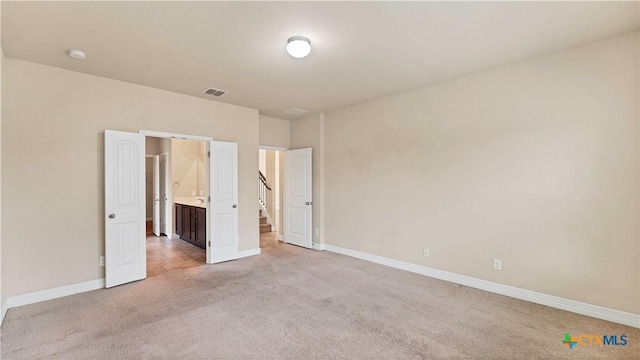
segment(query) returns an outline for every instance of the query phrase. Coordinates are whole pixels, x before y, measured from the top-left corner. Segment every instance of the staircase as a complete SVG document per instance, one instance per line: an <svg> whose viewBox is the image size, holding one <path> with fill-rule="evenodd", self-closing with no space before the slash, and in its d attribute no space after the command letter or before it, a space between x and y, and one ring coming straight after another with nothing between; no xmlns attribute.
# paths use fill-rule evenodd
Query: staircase
<svg viewBox="0 0 640 360"><path fill-rule="evenodd" d="M266 181L266 177L259 170L259 196L258 200L261 208L259 211L260 229L260 233L271 232L272 227L269 222L273 222L268 217L263 215L264 210L266 214L267 198L267 192L272 190L268 185Z"/></svg>
<svg viewBox="0 0 640 360"><path fill-rule="evenodd" d="M260 233L272 232L271 231L271 225L267 223L267 217L262 215L262 210L259 210L260 229Z"/></svg>

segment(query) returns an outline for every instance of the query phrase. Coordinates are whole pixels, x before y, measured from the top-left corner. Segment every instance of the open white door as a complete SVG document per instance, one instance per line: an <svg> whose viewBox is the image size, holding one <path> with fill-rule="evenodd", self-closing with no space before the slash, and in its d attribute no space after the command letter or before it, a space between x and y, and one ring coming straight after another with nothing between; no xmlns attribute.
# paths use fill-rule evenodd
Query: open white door
<svg viewBox="0 0 640 360"><path fill-rule="evenodd" d="M145 143L143 134L105 130L105 259L106 263L105 278L107 288L146 278L145 208Z"/></svg>
<svg viewBox="0 0 640 360"><path fill-rule="evenodd" d="M170 168L168 160L168 154L160 154L160 179L159 183L160 189L160 232L168 236L171 236L171 232L170 227L171 223L172 211L169 200L171 192L170 183Z"/></svg>
<svg viewBox="0 0 640 360"><path fill-rule="evenodd" d="M312 247L312 148L301 149L285 151L285 222L284 241L288 243L308 248Z"/></svg>
<svg viewBox="0 0 640 360"><path fill-rule="evenodd" d="M210 141L209 146L210 155L209 162L209 198L207 232L207 263L211 264L231 260L238 258L238 244L239 240L238 225L238 171L237 167L238 157L237 143Z"/></svg>
<svg viewBox="0 0 640 360"><path fill-rule="evenodd" d="M153 158L153 232L155 236L160 236L160 173L160 169L159 156L155 155Z"/></svg>

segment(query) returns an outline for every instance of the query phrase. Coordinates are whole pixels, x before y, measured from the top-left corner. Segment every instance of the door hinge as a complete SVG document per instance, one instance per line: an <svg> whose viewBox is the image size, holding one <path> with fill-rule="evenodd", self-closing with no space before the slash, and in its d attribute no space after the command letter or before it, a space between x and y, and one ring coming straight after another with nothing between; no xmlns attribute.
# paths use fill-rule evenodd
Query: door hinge
<svg viewBox="0 0 640 360"><path fill-rule="evenodd" d="M210 196L208 196L208 200L210 203L211 199Z"/></svg>
<svg viewBox="0 0 640 360"><path fill-rule="evenodd" d="M208 241L208 246L211 247L211 241Z"/></svg>
<svg viewBox="0 0 640 360"><path fill-rule="evenodd" d="M207 157L210 158L210 151L207 152Z"/></svg>

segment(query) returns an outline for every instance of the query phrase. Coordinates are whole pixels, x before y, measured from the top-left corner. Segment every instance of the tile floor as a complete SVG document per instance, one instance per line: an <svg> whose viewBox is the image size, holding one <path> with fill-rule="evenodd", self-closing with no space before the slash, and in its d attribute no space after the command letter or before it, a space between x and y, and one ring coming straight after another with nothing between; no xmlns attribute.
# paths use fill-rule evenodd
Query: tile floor
<svg viewBox="0 0 640 360"><path fill-rule="evenodd" d="M146 245L147 243L147 277L163 274L180 269L185 269L205 264L206 260L206 254L205 250L195 246L180 239L170 239L165 236L157 237L152 234L147 234Z"/></svg>
<svg viewBox="0 0 640 360"><path fill-rule="evenodd" d="M146 242L147 246L147 277L165 274L175 270L180 270L202 265L206 263L206 251L180 239L170 239L165 236L157 237L153 235L148 227ZM276 232L260 233L260 248L275 247L284 244L278 240Z"/></svg>

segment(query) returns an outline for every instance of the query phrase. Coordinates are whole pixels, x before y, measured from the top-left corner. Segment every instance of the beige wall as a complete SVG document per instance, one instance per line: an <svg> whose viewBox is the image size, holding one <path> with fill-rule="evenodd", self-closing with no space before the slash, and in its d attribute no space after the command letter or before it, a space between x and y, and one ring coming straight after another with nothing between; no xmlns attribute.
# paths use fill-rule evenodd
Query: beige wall
<svg viewBox="0 0 640 360"><path fill-rule="evenodd" d="M329 244L632 313L639 313L639 146L638 33L631 33L414 91L325 114L326 240ZM494 257L503 260L503 271L496 271L491 267ZM423 248L430 248L431 257L423 257Z"/></svg>
<svg viewBox="0 0 640 360"><path fill-rule="evenodd" d="M145 137L145 153L148 155L159 155L160 153L160 139L155 137Z"/></svg>
<svg viewBox="0 0 640 360"><path fill-rule="evenodd" d="M266 208L268 213L271 218L275 220L275 200L274 196L275 184L275 151L267 150L266 153L266 171L265 176L268 184L272 190L267 190L267 197L266 201L267 205Z"/></svg>
<svg viewBox="0 0 640 360"><path fill-rule="evenodd" d="M146 206L145 215L147 219L152 218L153 216L153 158L147 157L145 159L145 194Z"/></svg>
<svg viewBox="0 0 640 360"><path fill-rule="evenodd" d="M158 138L158 148L159 154L164 154L165 152L168 156L167 159L170 163L171 157L171 139L167 138ZM170 165L169 168L170 170Z"/></svg>
<svg viewBox="0 0 640 360"><path fill-rule="evenodd" d="M290 123L289 121L266 116L260 114L259 119L260 126L259 131L259 141L261 146L277 147L285 149L289 148L290 142Z"/></svg>
<svg viewBox="0 0 640 360"><path fill-rule="evenodd" d="M103 164L104 129L136 132L140 129L209 136L217 140L237 142L239 151L239 224L240 250L257 248L259 244L255 207L257 192L255 181L259 135L258 112L254 110L60 69L12 59L4 59L2 64L5 89L3 93L2 146L2 230L3 264L5 272L15 275L6 278L2 295L10 296L103 278L105 269L99 266L99 257L104 254L104 196Z"/></svg>
<svg viewBox="0 0 640 360"><path fill-rule="evenodd" d="M208 177L207 170L207 164L208 160L207 153L207 142L203 141L197 141L197 172L198 176L197 181L198 187L197 192L197 196L207 196L207 181Z"/></svg>
<svg viewBox="0 0 640 360"><path fill-rule="evenodd" d="M200 141L177 139L171 139L171 145L172 149L171 156L171 176L173 188L173 193L174 197L185 197L198 196L200 189L206 189L206 183L198 184L199 176L198 172L203 170L198 167L198 158L200 145Z"/></svg>
<svg viewBox="0 0 640 360"><path fill-rule="evenodd" d="M291 121L291 139L290 141L291 149L312 148L312 164L313 186L312 192L313 200L313 243L324 243L324 158L324 114L313 114L302 119ZM319 234L316 236L316 228Z"/></svg>

